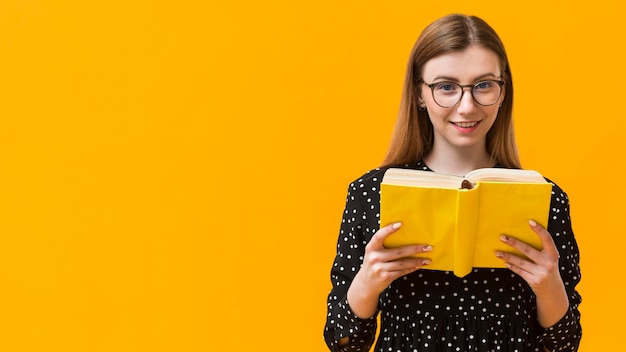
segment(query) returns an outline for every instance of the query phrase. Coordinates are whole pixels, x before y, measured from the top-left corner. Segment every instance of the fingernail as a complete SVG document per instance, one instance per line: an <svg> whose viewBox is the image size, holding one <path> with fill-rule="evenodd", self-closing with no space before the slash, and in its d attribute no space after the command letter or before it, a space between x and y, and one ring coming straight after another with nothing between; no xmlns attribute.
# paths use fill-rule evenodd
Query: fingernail
<svg viewBox="0 0 626 352"><path fill-rule="evenodd" d="M423 265L427 265L431 263L431 259L425 258L426 259L422 259L422 263Z"/></svg>
<svg viewBox="0 0 626 352"><path fill-rule="evenodd" d="M534 220L529 220L529 222L530 226L534 227L538 225L537 224Z"/></svg>
<svg viewBox="0 0 626 352"><path fill-rule="evenodd" d="M496 257L501 258L503 258L503 253L498 251L496 253Z"/></svg>
<svg viewBox="0 0 626 352"><path fill-rule="evenodd" d="M500 237L501 241L506 242L508 241L508 236L504 235L501 235Z"/></svg>
<svg viewBox="0 0 626 352"><path fill-rule="evenodd" d="M397 229L401 227L402 224L399 222L397 222L393 224L392 227L393 229Z"/></svg>
<svg viewBox="0 0 626 352"><path fill-rule="evenodd" d="M423 251L426 252L430 251L432 250L432 246L430 245L426 245L428 246L423 247Z"/></svg>

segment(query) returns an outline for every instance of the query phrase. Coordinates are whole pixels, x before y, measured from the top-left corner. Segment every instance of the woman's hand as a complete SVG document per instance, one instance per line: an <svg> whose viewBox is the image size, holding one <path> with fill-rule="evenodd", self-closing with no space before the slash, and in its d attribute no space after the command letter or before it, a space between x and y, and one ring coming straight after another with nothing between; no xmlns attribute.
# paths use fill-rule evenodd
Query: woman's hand
<svg viewBox="0 0 626 352"><path fill-rule="evenodd" d="M538 319L542 326L548 327L559 321L567 310L569 303L566 291L559 270L559 253L549 232L534 221L530 219L529 224L531 228L541 239L543 250L537 250L528 244L506 235L501 235L501 240L508 245L516 249L525 255L528 259L504 252L497 252L496 256L504 260L506 266L525 280L537 297Z"/></svg>
<svg viewBox="0 0 626 352"><path fill-rule="evenodd" d="M378 297L395 279L415 271L424 266L430 264L430 259L411 257L416 254L429 252L433 248L429 245L412 245L389 249L384 248L383 241L401 227L401 223L393 223L382 228L376 232L366 247L363 262L348 291L348 301L353 312L361 318L369 318L375 314L378 302Z"/></svg>

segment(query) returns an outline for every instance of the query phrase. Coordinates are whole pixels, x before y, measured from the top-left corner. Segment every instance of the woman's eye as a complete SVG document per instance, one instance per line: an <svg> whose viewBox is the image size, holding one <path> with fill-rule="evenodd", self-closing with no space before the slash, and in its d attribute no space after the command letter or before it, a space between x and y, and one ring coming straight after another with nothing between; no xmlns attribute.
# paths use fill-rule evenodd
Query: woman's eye
<svg viewBox="0 0 626 352"><path fill-rule="evenodd" d="M447 91L452 91L456 89L456 85L455 85L451 83L441 83L436 86L437 91L438 90Z"/></svg>
<svg viewBox="0 0 626 352"><path fill-rule="evenodd" d="M485 82L480 82L475 85L475 88L480 89L487 89L492 87L494 83L490 81L483 81Z"/></svg>

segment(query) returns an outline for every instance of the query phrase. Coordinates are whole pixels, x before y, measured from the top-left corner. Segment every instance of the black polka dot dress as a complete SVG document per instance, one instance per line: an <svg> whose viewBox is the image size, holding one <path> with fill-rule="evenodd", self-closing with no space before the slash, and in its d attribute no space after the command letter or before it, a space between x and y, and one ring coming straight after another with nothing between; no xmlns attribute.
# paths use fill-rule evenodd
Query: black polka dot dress
<svg viewBox="0 0 626 352"><path fill-rule="evenodd" d="M379 227L379 185L386 169L374 169L350 184L337 246L337 253L331 272L332 289L328 297L328 311L324 335L327 344L331 351L368 351L374 342L376 352L464 351L577 351L582 332L578 307L582 299L575 288L580 280L579 251L571 228L568 197L554 182L548 228L560 252L560 272L570 300L570 309L559 322L547 329L541 328L536 319L536 305L534 293L522 278L507 269L476 268L462 279L450 272L429 270L420 270L395 280L379 297L380 330L377 338L377 316L361 320L351 311L346 298L347 291L363 260L365 246ZM404 167L429 170L421 161ZM349 344L340 346L338 340L349 336Z"/></svg>

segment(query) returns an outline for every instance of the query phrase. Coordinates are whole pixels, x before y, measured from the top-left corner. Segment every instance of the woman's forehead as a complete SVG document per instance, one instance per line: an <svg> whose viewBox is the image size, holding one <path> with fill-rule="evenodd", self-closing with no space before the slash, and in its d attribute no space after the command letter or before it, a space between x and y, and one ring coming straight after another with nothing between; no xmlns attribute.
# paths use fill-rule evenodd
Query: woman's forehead
<svg viewBox="0 0 626 352"><path fill-rule="evenodd" d="M440 55L427 61L423 68L422 76L425 81L431 81L439 79L445 79L459 81L473 81L485 77L499 77L501 74L499 57L492 50L479 46L471 46L461 51L455 51Z"/></svg>

